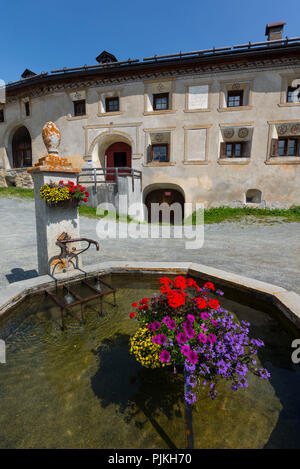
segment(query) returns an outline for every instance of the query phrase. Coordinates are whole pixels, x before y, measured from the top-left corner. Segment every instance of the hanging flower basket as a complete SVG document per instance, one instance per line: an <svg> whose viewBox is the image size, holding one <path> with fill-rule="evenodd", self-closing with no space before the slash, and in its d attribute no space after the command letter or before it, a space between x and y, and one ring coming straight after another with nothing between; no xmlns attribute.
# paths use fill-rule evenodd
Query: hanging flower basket
<svg viewBox="0 0 300 469"><path fill-rule="evenodd" d="M59 183L55 183L50 181L50 183L44 184L40 189L40 195L42 199L46 201L47 206L52 208L57 207L66 208L70 208L79 206L83 202L88 202L89 193L84 189L86 188L80 185L81 184L76 185L71 181L64 183L63 181L59 181Z"/></svg>
<svg viewBox="0 0 300 469"><path fill-rule="evenodd" d="M130 338L130 350L138 362L148 368L169 367L173 368L175 373L184 371L185 379L185 387L184 391L186 403L190 405L195 403L198 385L204 386L213 400L217 395L217 383L221 380L230 381L232 392L248 386L247 375L249 371L261 378L269 378L270 374L266 369L258 367L257 350L265 344L259 339L253 339L249 337L249 323L245 321L239 322L232 314L221 307L218 299L214 298L215 294L224 295L220 290L215 290L213 283L207 282L201 289L192 278L186 278L179 276L172 280L167 277L160 278L160 295L154 295L151 299L145 298L131 305L135 310L129 314L131 319L137 319L139 327L135 334Z"/></svg>

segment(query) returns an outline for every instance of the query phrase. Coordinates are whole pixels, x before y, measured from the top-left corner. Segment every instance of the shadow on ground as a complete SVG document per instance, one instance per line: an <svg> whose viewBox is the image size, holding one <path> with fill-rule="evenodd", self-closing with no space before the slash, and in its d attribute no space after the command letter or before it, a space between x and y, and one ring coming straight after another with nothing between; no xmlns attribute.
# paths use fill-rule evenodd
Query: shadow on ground
<svg viewBox="0 0 300 469"><path fill-rule="evenodd" d="M20 268L15 268L11 270L11 273L6 275L7 281L10 283L12 283L37 277L38 277L38 272L34 269L29 270L25 271L24 269Z"/></svg>

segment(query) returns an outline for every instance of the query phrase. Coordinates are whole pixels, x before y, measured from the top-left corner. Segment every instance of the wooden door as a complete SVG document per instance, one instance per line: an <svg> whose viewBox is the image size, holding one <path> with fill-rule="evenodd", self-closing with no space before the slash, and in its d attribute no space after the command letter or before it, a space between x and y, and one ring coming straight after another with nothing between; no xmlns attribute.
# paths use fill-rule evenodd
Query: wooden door
<svg viewBox="0 0 300 469"><path fill-rule="evenodd" d="M106 168L111 168L106 176L106 180L115 180L115 175L116 173L115 168L119 168L118 169L119 174L126 174L131 172L126 169L121 168L131 168L132 163L131 162L131 146L123 142L118 142L113 144L107 149L106 154L107 158L106 163Z"/></svg>
<svg viewBox="0 0 300 469"><path fill-rule="evenodd" d="M162 204L163 203L168 203L166 204L171 205L175 202L179 203L182 208L182 216L184 216L184 198L182 194L178 190L172 189L158 189L150 192L147 196L145 202L148 212L148 221L151 222L151 204L154 203ZM174 212L172 211L170 215L170 223L174 224ZM159 222L162 222L162 214L160 211L159 216Z"/></svg>

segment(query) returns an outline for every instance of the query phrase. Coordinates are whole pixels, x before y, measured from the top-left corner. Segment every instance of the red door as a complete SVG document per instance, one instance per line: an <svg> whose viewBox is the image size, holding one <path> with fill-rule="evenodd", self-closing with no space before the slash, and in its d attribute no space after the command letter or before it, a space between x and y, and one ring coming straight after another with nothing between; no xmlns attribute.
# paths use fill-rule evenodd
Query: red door
<svg viewBox="0 0 300 469"><path fill-rule="evenodd" d="M130 173L129 169L121 169L124 168L131 168L131 146L123 142L118 142L111 145L106 151L107 160L106 161L106 168L110 168L106 175L106 180L115 180L116 170L113 168L118 168L118 173L122 175Z"/></svg>

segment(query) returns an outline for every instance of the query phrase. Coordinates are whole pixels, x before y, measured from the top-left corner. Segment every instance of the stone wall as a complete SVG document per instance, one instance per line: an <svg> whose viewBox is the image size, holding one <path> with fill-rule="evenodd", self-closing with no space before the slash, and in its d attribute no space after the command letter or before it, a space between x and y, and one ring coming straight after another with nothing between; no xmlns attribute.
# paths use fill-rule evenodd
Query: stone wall
<svg viewBox="0 0 300 469"><path fill-rule="evenodd" d="M19 169L4 170L0 170L0 187L5 187L12 186L25 188L29 189L33 189L33 181L31 175L28 173L26 168L17 168Z"/></svg>

